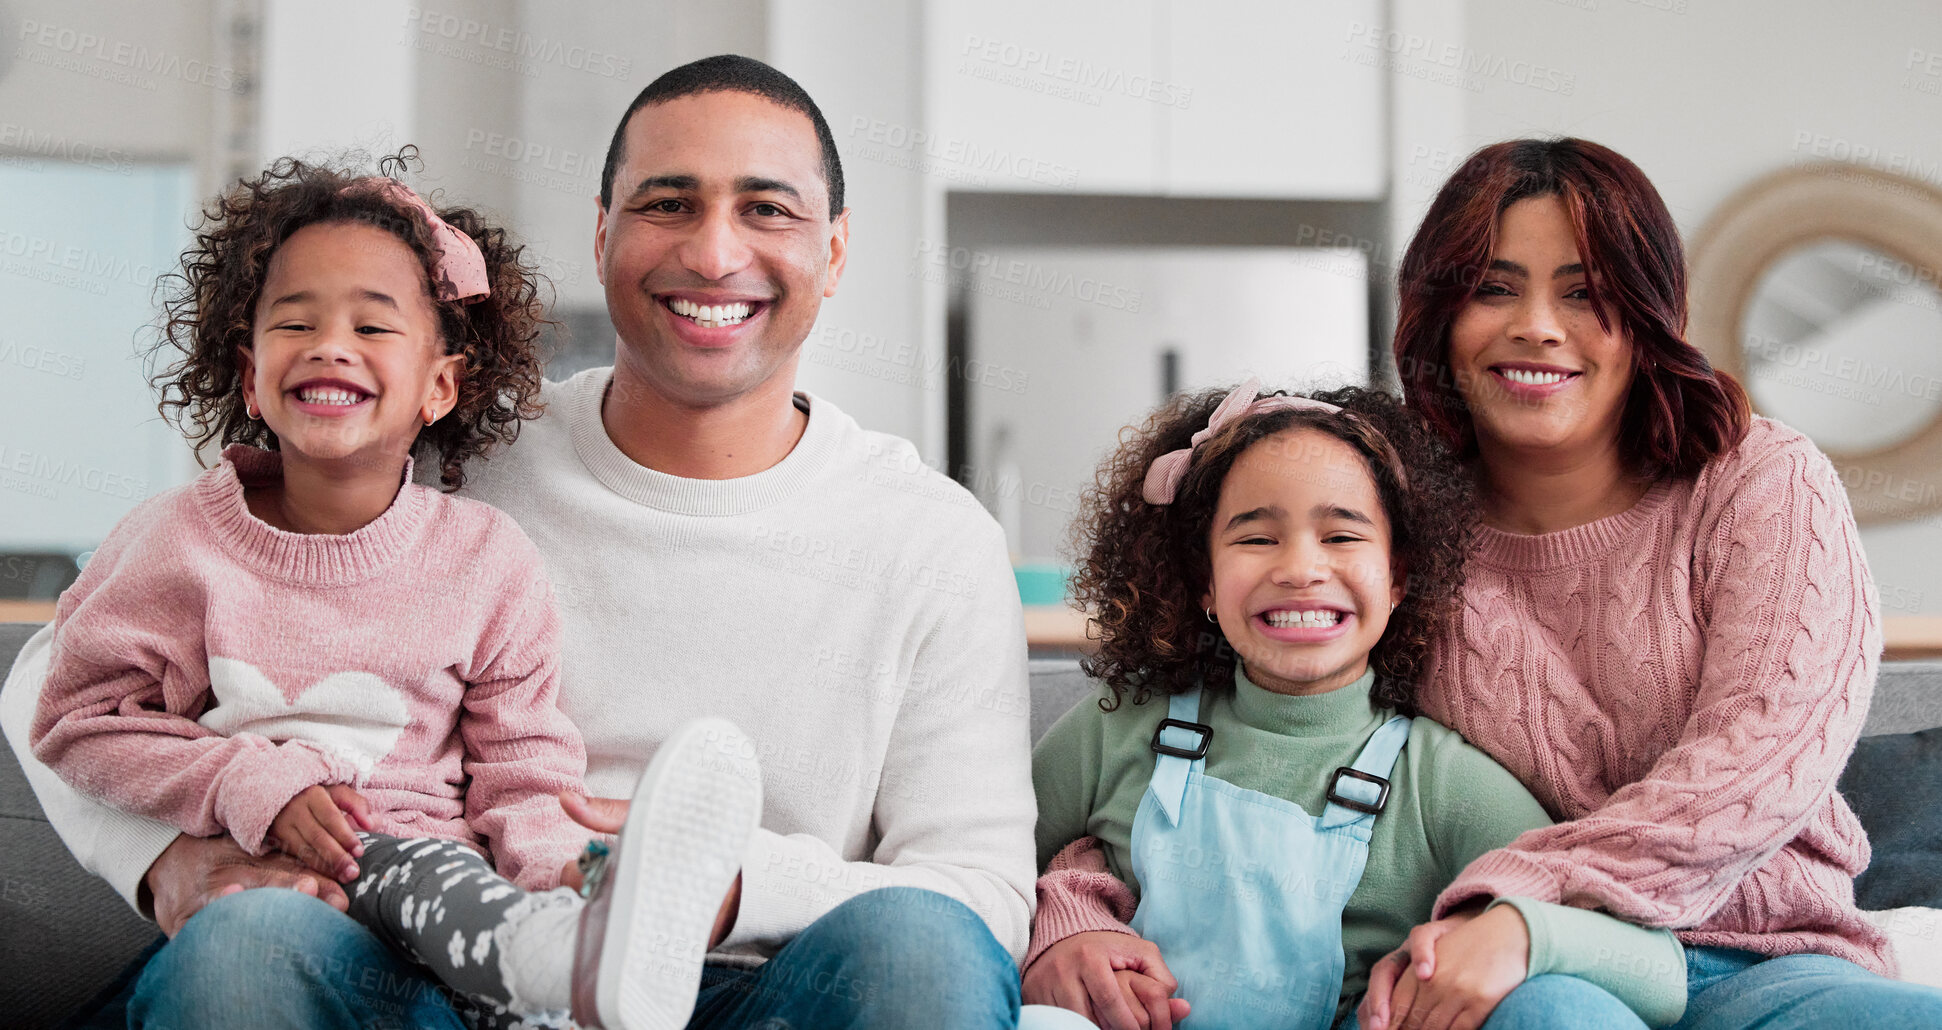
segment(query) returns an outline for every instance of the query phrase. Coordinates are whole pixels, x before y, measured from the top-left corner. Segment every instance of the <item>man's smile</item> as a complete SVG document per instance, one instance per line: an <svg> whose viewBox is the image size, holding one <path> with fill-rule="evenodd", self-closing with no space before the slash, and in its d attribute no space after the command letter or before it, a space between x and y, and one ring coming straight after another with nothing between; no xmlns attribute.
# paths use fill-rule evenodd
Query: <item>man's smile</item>
<svg viewBox="0 0 1942 1030"><path fill-rule="evenodd" d="M679 296L661 298L663 305L674 314L688 320L701 327L710 328L738 325L752 317L765 306L765 302L755 301L700 302Z"/></svg>

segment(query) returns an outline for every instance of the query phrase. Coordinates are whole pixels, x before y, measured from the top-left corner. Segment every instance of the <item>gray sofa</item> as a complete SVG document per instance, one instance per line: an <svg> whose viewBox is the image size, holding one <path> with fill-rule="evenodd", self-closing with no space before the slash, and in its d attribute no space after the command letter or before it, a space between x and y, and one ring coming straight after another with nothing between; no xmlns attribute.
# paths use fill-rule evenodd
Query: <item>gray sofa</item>
<svg viewBox="0 0 1942 1030"><path fill-rule="evenodd" d="M135 915L108 886L80 869L47 822L10 749L0 742L0 838L0 1008L7 1026L27 1030L56 1026L70 1012L113 984L117 974L158 935L153 925ZM1867 729L1868 734L1904 733L1942 725L1942 662L1885 664ZM1032 729L1035 737L1091 688L1073 661L1032 661ZM0 669L10 668L19 647L37 627L28 623L0 623Z"/></svg>

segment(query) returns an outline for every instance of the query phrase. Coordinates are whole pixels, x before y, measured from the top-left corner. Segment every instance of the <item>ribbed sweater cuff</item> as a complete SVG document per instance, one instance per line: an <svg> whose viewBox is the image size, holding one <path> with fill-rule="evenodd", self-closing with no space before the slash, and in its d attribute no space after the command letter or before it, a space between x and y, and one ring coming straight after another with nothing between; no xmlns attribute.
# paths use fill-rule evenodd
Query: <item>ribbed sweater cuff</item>
<svg viewBox="0 0 1942 1030"><path fill-rule="evenodd" d="M1065 938L1082 932L1105 931L1135 934L1120 917L1122 913L1129 918L1134 908L1131 891L1108 873L1074 869L1063 869L1046 873L1037 883L1038 908L1034 917L1030 946L1020 969L1028 969L1044 951Z"/></svg>
<svg viewBox="0 0 1942 1030"><path fill-rule="evenodd" d="M154 921L152 906L142 905L142 887L148 871L181 833L172 825L103 806L101 819L93 826L97 833L89 867L109 883L142 918Z"/></svg>
<svg viewBox="0 0 1942 1030"><path fill-rule="evenodd" d="M786 875L784 870L805 868L804 861L788 862L789 839L759 827L751 836L742 866L740 899L735 923L728 937L716 949L724 952L744 946L776 947L791 940L826 912L823 888ZM806 864L812 870L825 869L812 861Z"/></svg>
<svg viewBox="0 0 1942 1030"><path fill-rule="evenodd" d="M523 890L535 893L560 887L563 870L570 863L574 863L586 848L583 837L578 843L558 840L530 841L509 855L504 847L495 847L494 854L499 857L502 873ZM506 875L503 870L509 867L516 871Z"/></svg>
<svg viewBox="0 0 1942 1030"><path fill-rule="evenodd" d="M1491 903L1489 907L1512 906L1523 919L1530 939L1527 979L1547 974L1574 976L1606 990L1630 1008L1650 1027L1669 1026L1682 1018L1687 1004L1688 973L1683 946L1669 930L1646 930L1595 912L1510 896Z"/></svg>
<svg viewBox="0 0 1942 1030"><path fill-rule="evenodd" d="M1433 910L1433 918L1441 918L1467 902L1512 897L1528 898L1555 904L1561 904L1561 886L1554 874L1528 855L1513 850L1499 850L1487 853L1473 861L1438 898Z"/></svg>

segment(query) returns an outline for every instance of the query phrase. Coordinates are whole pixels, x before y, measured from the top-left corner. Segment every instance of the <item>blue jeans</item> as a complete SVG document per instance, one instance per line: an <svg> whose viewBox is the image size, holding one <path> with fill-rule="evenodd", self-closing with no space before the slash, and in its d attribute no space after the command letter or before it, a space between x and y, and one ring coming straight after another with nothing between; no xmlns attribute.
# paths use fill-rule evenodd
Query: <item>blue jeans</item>
<svg viewBox="0 0 1942 1030"><path fill-rule="evenodd" d="M152 957L137 980L127 1006L127 1027L154 1030L189 1030L200 1027L323 1028L465 1030L444 989L360 924L316 898L286 889L260 888L216 899L189 920L175 938Z"/></svg>
<svg viewBox="0 0 1942 1030"><path fill-rule="evenodd" d="M1942 1029L1942 991L1881 978L1850 962L1824 955L1794 955L1771 958L1744 951L1715 948L1688 948L1689 993L1685 1016L1670 1030L1816 1030L1845 1027L1857 1030ZM1644 1023L1606 991L1570 976L1544 975L1528 980L1505 998L1484 1024L1484 1030L1519 1030L1556 1027L1589 1030L1642 1030Z"/></svg>
<svg viewBox="0 0 1942 1030"><path fill-rule="evenodd" d="M857 895L813 923L765 964L753 970L713 965L706 967L690 1030L726 1030L759 1025L763 1028L881 1027L994 1028L1009 1030L1016 1025L1020 1003L1019 975L1011 958L975 912L945 895L911 888L886 888Z"/></svg>
<svg viewBox="0 0 1942 1030"><path fill-rule="evenodd" d="M740 1028L911 1027L1012 1029L1019 1011L1019 980L1013 961L974 912L944 895L910 888L887 888L854 897L816 921L760 968L707 965L690 1028L701 1030ZM312 898L288 890L257 889L219 899L192 918L175 940L155 955L136 983L128 1009L130 1027L168 1030L226 1027L365 1030L400 1028L463 1030L446 991L349 917Z"/></svg>
<svg viewBox="0 0 1942 1030"><path fill-rule="evenodd" d="M1688 948L1689 998L1686 1014L1673 1030L1798 1030L1847 1027L1863 1030L1929 1030L1942 1027L1942 990L1881 978L1848 961L1824 955L1802 954L1771 958L1743 951L1714 948Z"/></svg>

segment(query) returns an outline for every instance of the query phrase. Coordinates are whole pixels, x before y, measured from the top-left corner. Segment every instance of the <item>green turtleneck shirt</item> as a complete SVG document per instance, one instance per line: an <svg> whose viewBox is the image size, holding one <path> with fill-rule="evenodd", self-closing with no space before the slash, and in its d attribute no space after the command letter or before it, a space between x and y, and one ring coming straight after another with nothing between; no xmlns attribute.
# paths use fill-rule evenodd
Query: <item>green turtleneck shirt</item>
<svg viewBox="0 0 1942 1030"><path fill-rule="evenodd" d="M1370 965L1402 943L1409 930L1429 917L1435 897L1471 861L1534 828L1553 825L1546 812L1514 776L1449 728L1418 716L1392 774L1388 805L1374 823L1366 868L1341 917L1346 966L1339 1011L1346 1011L1365 990ZM1237 668L1232 690L1203 691L1198 721L1213 727L1203 774L1291 801L1311 815L1320 815L1332 771L1351 765L1369 738L1393 713L1371 704L1372 673L1343 688L1307 697L1278 694L1256 686ZM1040 869L1065 845L1088 834L1100 839L1110 871L1138 893L1130 861L1133 821L1155 767L1150 743L1169 706L1164 696L1135 705L1129 699L1109 713L1089 698L1068 711L1039 741L1033 754L1033 776L1039 809L1036 836ZM1573 974L1606 988L1654 1027L1677 1021L1687 1001L1684 949L1670 932L1640 928L1611 917L1524 899L1504 899L1524 916L1532 940L1528 974Z"/></svg>

